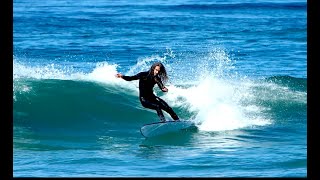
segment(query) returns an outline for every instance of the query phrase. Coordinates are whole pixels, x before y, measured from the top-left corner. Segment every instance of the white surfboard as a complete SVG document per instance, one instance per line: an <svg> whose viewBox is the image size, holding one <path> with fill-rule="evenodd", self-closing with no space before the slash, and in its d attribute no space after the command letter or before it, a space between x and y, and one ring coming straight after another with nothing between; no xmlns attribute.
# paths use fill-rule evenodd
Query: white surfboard
<svg viewBox="0 0 320 180"><path fill-rule="evenodd" d="M157 122L143 125L140 129L141 134L145 137L152 137L156 136L161 135L172 132L178 132L181 130L192 128L196 128L195 123L190 121L186 121L180 120L179 121L175 121Z"/></svg>

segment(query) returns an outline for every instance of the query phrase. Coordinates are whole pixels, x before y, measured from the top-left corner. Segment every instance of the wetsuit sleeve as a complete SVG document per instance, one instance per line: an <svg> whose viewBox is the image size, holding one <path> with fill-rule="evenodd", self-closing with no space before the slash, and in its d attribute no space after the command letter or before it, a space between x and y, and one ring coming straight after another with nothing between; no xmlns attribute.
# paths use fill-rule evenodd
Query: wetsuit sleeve
<svg viewBox="0 0 320 180"><path fill-rule="evenodd" d="M165 87L162 82L160 78L159 77L155 77L155 81L161 90Z"/></svg>
<svg viewBox="0 0 320 180"><path fill-rule="evenodd" d="M142 72L139 73L133 76L124 76L123 74L122 79L123 79L127 81L137 80L141 78L142 76Z"/></svg>

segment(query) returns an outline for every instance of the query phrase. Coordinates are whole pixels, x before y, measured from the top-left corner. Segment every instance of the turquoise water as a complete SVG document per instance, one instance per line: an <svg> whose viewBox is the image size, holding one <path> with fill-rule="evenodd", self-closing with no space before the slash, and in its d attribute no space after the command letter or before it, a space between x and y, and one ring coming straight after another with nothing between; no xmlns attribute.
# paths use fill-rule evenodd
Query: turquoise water
<svg viewBox="0 0 320 180"><path fill-rule="evenodd" d="M306 1L156 1L89 1L74 1L68 0L43 2L19 0L14 0L13 29L14 56L13 71L13 177L307 177L307 128L306 9ZM172 133L157 137L145 139L140 133L139 128L145 124L159 121L156 112L143 108L139 102L137 81L128 82L114 77L117 72L130 75L147 70L155 60L165 64L170 80L166 85L170 92L164 93L155 87L154 92L163 99L176 111L180 118L195 122L199 129L191 131Z"/></svg>

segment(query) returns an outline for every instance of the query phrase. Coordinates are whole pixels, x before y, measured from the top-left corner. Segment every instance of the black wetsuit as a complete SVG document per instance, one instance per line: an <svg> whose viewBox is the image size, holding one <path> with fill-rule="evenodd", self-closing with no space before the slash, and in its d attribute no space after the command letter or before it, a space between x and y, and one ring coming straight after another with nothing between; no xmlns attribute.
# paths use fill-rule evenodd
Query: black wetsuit
<svg viewBox="0 0 320 180"><path fill-rule="evenodd" d="M161 90L165 87L164 86L159 76L157 76L149 75L148 71L144 72L141 72L133 76L124 76L123 74L122 78L127 81L138 80L139 78L139 95L140 101L143 107L153 109L157 111L158 116L159 116L161 121L165 121L165 119L163 113L161 109L165 111L170 114L170 115L174 120L178 120L179 118L169 105L163 100L160 98L154 95L153 90L154 85L157 84Z"/></svg>

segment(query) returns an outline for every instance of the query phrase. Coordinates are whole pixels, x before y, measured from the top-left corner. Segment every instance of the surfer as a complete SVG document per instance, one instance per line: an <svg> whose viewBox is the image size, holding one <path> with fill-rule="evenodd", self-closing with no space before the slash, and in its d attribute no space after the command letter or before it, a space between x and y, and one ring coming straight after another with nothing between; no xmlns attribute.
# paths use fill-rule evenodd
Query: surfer
<svg viewBox="0 0 320 180"><path fill-rule="evenodd" d="M119 73L115 75L117 78L121 78L127 81L138 80L139 78L139 98L141 103L143 107L151 109L156 110L158 115L160 119L160 121L164 122L166 121L162 111L163 110L170 114L170 115L175 121L179 120L179 118L170 106L162 99L154 95L153 90L154 85L157 84L160 89L164 92L168 92L168 89L163 85L163 81L165 83L168 79L167 73L163 64L159 62L155 62L151 67L149 71L141 72L133 76L126 76Z"/></svg>

